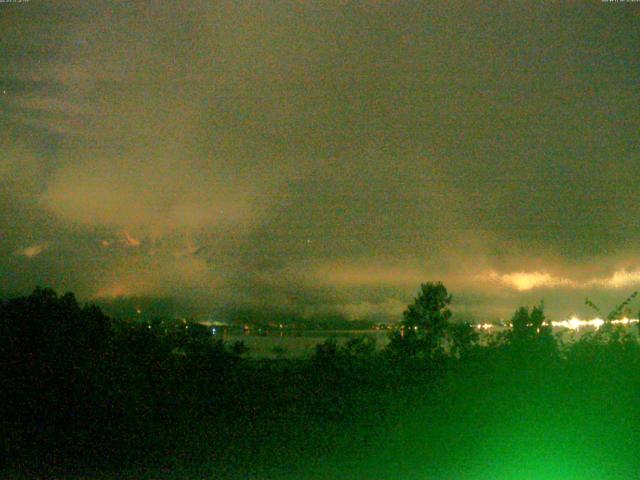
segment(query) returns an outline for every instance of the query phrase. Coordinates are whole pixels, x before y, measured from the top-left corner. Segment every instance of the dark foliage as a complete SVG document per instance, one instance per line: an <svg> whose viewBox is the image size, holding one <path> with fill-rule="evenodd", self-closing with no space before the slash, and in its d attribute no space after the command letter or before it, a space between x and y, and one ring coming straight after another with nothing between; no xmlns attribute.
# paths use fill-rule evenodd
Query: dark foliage
<svg viewBox="0 0 640 480"><path fill-rule="evenodd" d="M37 289L29 296L0 303L1 452L15 470L56 468L75 473L87 468L109 472L144 465L146 469L188 468L194 478L305 478L301 471L313 461L331 459L336 465L357 465L358 478L402 478L403 468L424 469L424 478L478 478L471 470L473 452L482 451L489 457L507 446L509 455L498 455L501 468L520 454L518 440L534 446L538 458L555 454L567 443L580 444L586 453L599 452L606 466L617 460L622 477L640 465L618 447L631 451L640 438L636 402L640 395L640 346L629 330L610 323L567 344L559 343L545 322L543 305L516 310L510 330L497 337L480 339L473 326L450 322L450 296L442 284L428 283L405 313L402 333L393 337L388 348L380 350L371 338L331 339L318 345L311 359L289 358L279 351L276 359L251 360L243 343L228 344L215 338L207 327L187 322L159 320L146 323L109 320L95 307L79 305L71 293L59 297L53 290ZM512 478L514 472L479 470L480 477ZM345 472L340 469L314 478L333 478Z"/></svg>

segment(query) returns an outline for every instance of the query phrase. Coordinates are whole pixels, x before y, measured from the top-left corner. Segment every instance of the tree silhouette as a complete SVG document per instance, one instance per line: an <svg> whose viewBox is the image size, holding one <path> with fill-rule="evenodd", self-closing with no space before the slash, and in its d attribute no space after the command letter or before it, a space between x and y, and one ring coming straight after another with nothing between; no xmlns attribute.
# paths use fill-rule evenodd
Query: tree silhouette
<svg viewBox="0 0 640 480"><path fill-rule="evenodd" d="M443 354L445 350L447 333L449 326L449 320L452 314L448 307L452 299L445 286L440 282L435 283L430 282L421 285L419 294L403 313L403 319L400 329L392 334L390 345L391 351L411 356L419 356L429 358Z"/></svg>
<svg viewBox="0 0 640 480"><path fill-rule="evenodd" d="M9 418L25 436L18 438L7 448L20 448L20 446L52 450L51 439L71 438L69 433L86 418L90 417L89 399L94 393L89 371L103 358L109 340L110 320L96 307L79 305L73 294L68 293L59 297L53 290L46 288L37 288L29 296L12 299L0 305L0 382L3 394L0 400L0 408L3 418ZM60 441L55 447L62 446Z"/></svg>
<svg viewBox="0 0 640 480"><path fill-rule="evenodd" d="M37 287L30 296L13 299L2 305L0 309L0 327L2 335L0 349L3 355L10 355L14 363L21 364L22 368L26 368L28 363L35 368L36 364L43 368L58 372L82 367L91 361L106 345L110 329L110 320L95 306L80 306L71 292L60 297L51 289Z"/></svg>
<svg viewBox="0 0 640 480"><path fill-rule="evenodd" d="M464 322L466 323L451 323L448 328L450 348L451 353L458 358L462 358L466 356L477 343L479 339L479 335L475 328L470 323Z"/></svg>
<svg viewBox="0 0 640 480"><path fill-rule="evenodd" d="M538 305L533 307L531 310L527 307L521 307L517 309L512 318L512 327L510 331L507 335L507 339L515 353L523 354L528 356L536 354L553 355L557 354L557 345L552 333L552 328L550 324L545 323L544 306L543 301Z"/></svg>

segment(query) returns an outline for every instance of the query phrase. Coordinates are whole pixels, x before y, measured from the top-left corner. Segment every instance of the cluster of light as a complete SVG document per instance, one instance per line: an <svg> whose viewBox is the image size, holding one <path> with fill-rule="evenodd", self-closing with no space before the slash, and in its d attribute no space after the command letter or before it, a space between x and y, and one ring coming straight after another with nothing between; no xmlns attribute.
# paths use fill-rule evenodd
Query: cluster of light
<svg viewBox="0 0 640 480"><path fill-rule="evenodd" d="M562 321L554 321L550 323L554 327L559 327L571 329L576 331L581 328L588 327L598 329L607 322L600 318L595 318L591 320L582 320L576 317L571 317L570 319ZM610 320L610 323L616 325L622 325L626 326L640 321L639 319L630 319L625 317L621 319Z"/></svg>
<svg viewBox="0 0 640 480"><path fill-rule="evenodd" d="M560 321L552 321L551 324L554 327L561 328L565 328L577 331L582 328L589 327L596 329L600 328L604 324L604 320L600 318L595 318L591 320L582 320L574 316L566 320Z"/></svg>
<svg viewBox="0 0 640 480"><path fill-rule="evenodd" d="M625 317L625 318L617 320L612 320L612 323L616 324L620 324L627 325L632 323L636 323L640 322L640 319L629 319Z"/></svg>
<svg viewBox="0 0 640 480"><path fill-rule="evenodd" d="M553 328L564 328L576 331L580 330L582 328L588 328L599 329L606 321L600 318L596 318L589 320L582 320L574 316L568 319L560 321L552 321L550 323ZM617 325L628 325L639 322L639 319L630 319L625 317L621 319L611 320L610 323ZM489 330L498 327L498 325L487 323L475 324L474 327L481 330ZM545 322L544 325L548 326L549 322ZM510 324L506 324L505 327L510 327Z"/></svg>
<svg viewBox="0 0 640 480"><path fill-rule="evenodd" d="M495 325L493 324L488 323L484 323L482 324L476 324L474 325L476 329L477 328L483 330L489 330L495 327Z"/></svg>

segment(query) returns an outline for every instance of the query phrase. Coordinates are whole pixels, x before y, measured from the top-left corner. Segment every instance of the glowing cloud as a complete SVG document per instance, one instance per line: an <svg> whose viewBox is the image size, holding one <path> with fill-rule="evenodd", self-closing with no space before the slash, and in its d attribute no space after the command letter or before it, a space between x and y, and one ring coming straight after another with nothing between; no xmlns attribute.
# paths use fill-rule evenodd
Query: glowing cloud
<svg viewBox="0 0 640 480"><path fill-rule="evenodd" d="M517 272L504 274L500 274L494 271L491 271L486 274L478 277L483 280L490 280L519 291L525 291L537 288L545 288L562 286L565 287L576 287L577 283L570 279L555 276L547 272Z"/></svg>
<svg viewBox="0 0 640 480"><path fill-rule="evenodd" d="M106 298L113 298L124 297L133 293L128 287L120 284L113 284L106 287L100 289L92 296L97 299Z"/></svg>
<svg viewBox="0 0 640 480"><path fill-rule="evenodd" d="M446 2L294 2L225 2L191 0L179 9L176 2L75 2L61 9L49 2L30 2L26 8L1 6L0 155L0 292L22 291L35 282L84 295L172 297L203 309L242 305L307 310L319 304L354 318L379 312L396 318L423 282L441 280L454 295L454 306L486 320L508 317L518 303L545 297L551 315L561 318L588 295L600 304L613 304L624 290L640 289L640 249L634 244L640 211L634 188L618 188L621 178L635 178L633 139L637 138L638 89L617 87L635 84L640 63L626 17L616 9L553 7L549 18L568 18L567 22L540 22L535 10L483 4L460 15ZM549 46L569 39L571 63L563 49ZM517 52L495 46L524 45ZM505 25L528 24L526 32ZM639 271L617 271L629 264Z"/></svg>
<svg viewBox="0 0 640 480"><path fill-rule="evenodd" d="M135 247L139 247L141 243L140 240L133 237L126 231L124 231L125 240L125 244L128 246Z"/></svg>
<svg viewBox="0 0 640 480"><path fill-rule="evenodd" d="M537 271L531 272L514 272L501 274L493 270L477 276L477 279L501 284L504 286L520 291L526 291L538 288L563 287L578 289L579 288L602 287L610 289L615 289L640 285L640 271L636 271L618 270L609 276L603 277L596 277L586 281L579 281L564 277L559 277L546 272L541 272Z"/></svg>
<svg viewBox="0 0 640 480"><path fill-rule="evenodd" d="M37 244L21 249L16 252L16 255L23 256L29 258L33 258L37 256L43 252L47 247L46 243L40 243L42 244Z"/></svg>
<svg viewBox="0 0 640 480"><path fill-rule="evenodd" d="M640 271L634 271L618 270L608 277L602 278L595 278L588 282L588 285L597 286L602 286L608 288L618 288L627 287L640 284Z"/></svg>

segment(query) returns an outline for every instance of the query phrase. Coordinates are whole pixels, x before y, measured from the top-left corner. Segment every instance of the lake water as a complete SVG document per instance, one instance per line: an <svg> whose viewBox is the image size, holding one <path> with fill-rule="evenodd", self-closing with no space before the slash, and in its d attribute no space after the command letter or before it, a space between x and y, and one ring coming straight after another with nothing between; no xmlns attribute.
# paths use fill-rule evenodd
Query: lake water
<svg viewBox="0 0 640 480"><path fill-rule="evenodd" d="M389 332L385 330L345 330L297 331L273 329L259 333L255 331L246 332L221 330L217 332L216 336L230 343L241 341L249 348L247 356L255 358L302 357L310 356L315 352L315 346L332 338L339 344L344 343L352 338L365 337L374 340L378 349L384 348L389 342ZM576 331L565 328L554 328L552 332L565 342L569 342L577 340L586 333L596 331L592 328L584 328ZM507 329L503 327L497 327L487 331L479 330L480 337L486 340L489 335L498 333ZM633 335L638 336L638 331L635 324L624 329Z"/></svg>
<svg viewBox="0 0 640 480"><path fill-rule="evenodd" d="M378 348L384 348L389 342L387 330L352 330L348 331L308 331L291 333L287 331L277 331L261 334L234 332L221 333L219 337L230 343L241 341L249 348L248 356L256 358L302 357L313 355L316 345L326 341L332 337L339 344L343 343L352 338L361 337L366 337L375 341ZM278 349L282 349L281 353L277 353Z"/></svg>

